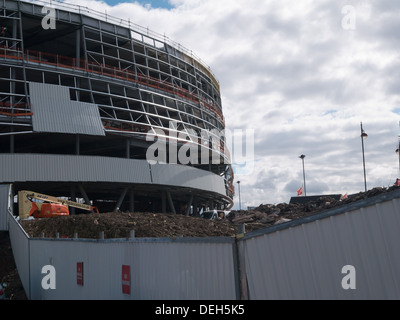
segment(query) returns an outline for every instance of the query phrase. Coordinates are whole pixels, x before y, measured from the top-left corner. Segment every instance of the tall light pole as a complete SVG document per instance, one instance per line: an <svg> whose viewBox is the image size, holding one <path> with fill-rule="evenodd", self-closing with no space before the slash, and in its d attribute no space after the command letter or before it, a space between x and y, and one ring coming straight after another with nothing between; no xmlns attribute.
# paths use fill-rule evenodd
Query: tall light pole
<svg viewBox="0 0 400 320"><path fill-rule="evenodd" d="M306 186L305 171L304 160L306 156L304 155L299 156L300 159L302 159L303 171L304 188L304 192L305 196L307 196L306 191Z"/></svg>
<svg viewBox="0 0 400 320"><path fill-rule="evenodd" d="M363 162L364 174L364 178L365 192L367 192L366 172L365 161L364 138L365 140L368 136L364 130L363 128L362 121L361 123L361 134L362 148Z"/></svg>
<svg viewBox="0 0 400 320"><path fill-rule="evenodd" d="M240 187L240 181L237 181L238 186L239 190L239 209L241 213L241 202Z"/></svg>
<svg viewBox="0 0 400 320"><path fill-rule="evenodd" d="M397 155L398 153L399 159L399 174L398 178L400 178L400 120L399 122L399 126L398 141L399 142L398 149L396 151Z"/></svg>

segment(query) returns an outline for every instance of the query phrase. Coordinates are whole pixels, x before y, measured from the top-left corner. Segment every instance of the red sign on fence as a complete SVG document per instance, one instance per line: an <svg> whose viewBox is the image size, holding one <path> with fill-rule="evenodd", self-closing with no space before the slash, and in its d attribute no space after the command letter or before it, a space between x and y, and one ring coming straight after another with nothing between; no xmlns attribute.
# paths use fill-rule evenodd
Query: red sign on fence
<svg viewBox="0 0 400 320"><path fill-rule="evenodd" d="M131 285L130 270L130 266L126 265L122 265L122 290L123 294L127 294L130 295L131 291Z"/></svg>
<svg viewBox="0 0 400 320"><path fill-rule="evenodd" d="M81 286L83 286L83 262L78 262L77 265L77 284Z"/></svg>

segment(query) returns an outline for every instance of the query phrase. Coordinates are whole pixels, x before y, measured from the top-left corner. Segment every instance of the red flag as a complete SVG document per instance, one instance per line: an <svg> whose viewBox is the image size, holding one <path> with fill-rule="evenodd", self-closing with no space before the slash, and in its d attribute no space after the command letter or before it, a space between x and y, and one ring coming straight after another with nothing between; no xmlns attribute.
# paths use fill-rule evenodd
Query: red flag
<svg viewBox="0 0 400 320"><path fill-rule="evenodd" d="M347 194L343 195L341 199L343 200L348 198L348 194L346 193Z"/></svg>
<svg viewBox="0 0 400 320"><path fill-rule="evenodd" d="M298 189L297 192L298 196L301 196L303 193L303 188L302 187Z"/></svg>

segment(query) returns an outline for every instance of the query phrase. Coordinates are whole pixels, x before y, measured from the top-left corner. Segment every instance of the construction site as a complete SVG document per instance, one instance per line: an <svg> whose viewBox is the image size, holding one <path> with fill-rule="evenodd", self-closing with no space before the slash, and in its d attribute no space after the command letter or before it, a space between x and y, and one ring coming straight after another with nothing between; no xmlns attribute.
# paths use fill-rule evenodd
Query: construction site
<svg viewBox="0 0 400 320"><path fill-rule="evenodd" d="M192 238L229 237L233 239L238 237L240 226L244 227L245 234L250 234L259 231L266 232L280 226L290 225L297 222L302 223L306 220L336 209L361 206L377 198L386 196L399 191L398 185L390 188L377 188L356 194L350 195L344 199L337 200L327 196L322 196L313 201L300 204L291 204L283 203L274 205L270 204L262 204L253 210L233 211L226 215L211 219L206 219L202 217L187 217L183 215L169 214L114 212L100 214L94 213L45 219L38 219L21 221L21 225L25 231L31 238L44 239L58 238L67 240L76 238L91 239L128 239L133 235L131 233L134 229L135 237L145 239L152 238L157 239L166 238L175 239ZM2 265L2 278L0 282L7 283L6 298L13 300L23 300L27 298L15 264L10 242L6 232L1 232L1 253L4 258Z"/></svg>
<svg viewBox="0 0 400 320"><path fill-rule="evenodd" d="M46 2L2 1L0 20L2 29L0 45L0 142L1 171L0 183L12 183L15 195L20 190L28 190L95 204L101 212L117 210L188 213L190 207L196 214L206 208L228 209L233 205L233 176L229 152L224 144L225 137L217 134L225 129L219 84L209 67L183 47L178 50L172 41L162 41L163 37L144 28L119 19L105 18L103 14L82 7L55 1L54 15L57 22L55 29L44 29L42 23ZM149 155L149 148L159 141L165 141L165 152L156 149ZM177 155L185 147L193 152L187 157ZM25 171L12 168L30 168ZM149 159L156 159L150 166Z"/></svg>
<svg viewBox="0 0 400 320"><path fill-rule="evenodd" d="M344 197L324 195L281 204L262 204L250 210L232 210L235 191L231 158L224 132L225 126L219 82L208 66L188 49L144 27L82 7L56 1L50 9L46 2L1 0L0 5L0 226L0 284L7 300L209 300L324 299L400 299L400 280L395 272L400 268L398 232L400 228L400 186L373 189ZM350 265L357 269L357 290L349 290L343 283L343 268ZM53 287L43 286L43 267L50 267L59 274ZM43 28L42 20L49 13L56 18L57 28Z"/></svg>

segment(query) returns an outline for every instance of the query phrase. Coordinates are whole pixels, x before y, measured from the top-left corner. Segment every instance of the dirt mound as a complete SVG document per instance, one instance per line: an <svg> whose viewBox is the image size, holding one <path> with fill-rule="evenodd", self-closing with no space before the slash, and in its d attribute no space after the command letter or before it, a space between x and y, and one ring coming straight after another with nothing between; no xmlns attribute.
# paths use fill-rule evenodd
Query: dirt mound
<svg viewBox="0 0 400 320"><path fill-rule="evenodd" d="M233 224L246 224L246 232L261 228L265 228L273 225L282 223L319 213L325 210L343 206L347 204L373 197L385 193L390 192L396 189L400 189L397 185L389 188L375 188L366 192L362 192L348 196L339 200L333 198L328 196L320 196L317 200L308 202L303 204L291 203L292 204L283 203L275 205L267 204L266 205L262 204L258 207L249 211L232 211L228 217Z"/></svg>
<svg viewBox="0 0 400 320"><path fill-rule="evenodd" d="M40 237L43 232L44 236L54 238L58 232L60 237L65 237L72 238L76 232L79 238L98 239L100 232L104 232L104 239L117 238L128 238L131 230L135 230L135 236L139 238L161 238L165 237L172 238L181 236L188 237L206 237L235 236L237 232L237 227L229 222L227 219L210 221L205 219L180 215L145 213L119 213L86 214L60 217L48 219L32 220L27 220L20 222L27 233L32 237Z"/></svg>
<svg viewBox="0 0 400 320"><path fill-rule="evenodd" d="M124 213L120 212L96 214L87 214L67 216L48 219L30 220L22 221L21 225L31 237L40 237L43 232L45 237L54 238L58 232L60 237L72 238L76 232L79 238L99 239L99 232L104 232L104 239L121 238L128 238L131 230L135 230L135 236L139 238L173 238L181 236L186 237L205 237L236 236L238 224L245 224L247 232L315 214L324 210L341 206L392 191L398 187L376 188L367 192L351 195L344 199L339 200L326 196L322 196L314 201L301 204L289 204L283 203L275 205L263 204L251 211L232 211L225 219L212 221L196 217L187 217L182 215L145 213Z"/></svg>

